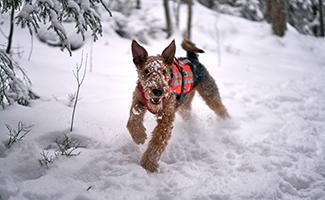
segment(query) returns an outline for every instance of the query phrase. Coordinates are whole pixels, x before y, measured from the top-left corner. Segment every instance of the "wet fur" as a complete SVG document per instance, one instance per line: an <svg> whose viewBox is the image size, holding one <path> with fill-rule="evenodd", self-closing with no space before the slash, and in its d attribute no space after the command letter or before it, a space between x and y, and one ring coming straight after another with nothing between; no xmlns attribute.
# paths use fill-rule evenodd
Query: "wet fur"
<svg viewBox="0 0 325 200"><path fill-rule="evenodd" d="M196 91L198 92L210 109L214 111L219 116L223 118L230 117L227 111L222 103L216 83L205 67L199 62L197 53L201 53L204 51L196 48L194 44L187 40L183 40L182 46L187 52L187 57L183 58L179 58L179 60L187 59L191 61L190 66L192 70L194 78L194 85L193 89L183 100L180 106L177 107L176 95L169 88L168 83L170 79L170 67L174 61L176 48L174 40L159 56L149 56L145 49L135 41L132 42L132 49L133 61L136 66L138 74L138 81L144 85L144 91L146 99L155 98L157 97L151 93L153 89L160 89L164 92L161 96L161 102L158 106L145 103L141 92L137 86L134 91L129 119L127 125L130 134L133 140L137 144L144 144L147 137L146 130L143 124L144 116L147 110L146 104L156 113L157 119L157 126L154 128L151 139L146 150L142 156L140 163L142 167L151 172L156 172L159 168L159 162L161 155L165 149L171 136L175 114L178 111L185 121L190 119L191 104ZM155 69L149 73L147 72L150 67ZM156 69L155 66L158 62L161 66Z"/></svg>

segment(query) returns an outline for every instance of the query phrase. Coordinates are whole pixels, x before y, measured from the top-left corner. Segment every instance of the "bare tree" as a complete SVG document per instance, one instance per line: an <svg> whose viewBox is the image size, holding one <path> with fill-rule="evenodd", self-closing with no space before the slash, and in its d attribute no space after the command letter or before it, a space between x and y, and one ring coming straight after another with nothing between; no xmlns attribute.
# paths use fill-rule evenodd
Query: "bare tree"
<svg viewBox="0 0 325 200"><path fill-rule="evenodd" d="M218 66L221 67L222 60L221 49L221 35L219 25L219 18L220 18L217 12L216 16L215 29L215 38L217 46L218 62Z"/></svg>
<svg viewBox="0 0 325 200"><path fill-rule="evenodd" d="M174 6L173 7L173 11L175 18L175 23L176 29L179 29L179 20L180 14L179 16L180 12L180 8L182 3L182 0L175 0Z"/></svg>
<svg viewBox="0 0 325 200"><path fill-rule="evenodd" d="M8 42L6 50L7 55L8 54L10 54L11 50L13 36L14 28L14 18L15 8L13 7L11 8L10 19L10 28L8 38Z"/></svg>
<svg viewBox="0 0 325 200"><path fill-rule="evenodd" d="M165 10L166 24L166 28L167 38L169 38L172 34L173 30L172 32L172 24L170 14L169 5L168 0L163 0L164 10Z"/></svg>
<svg viewBox="0 0 325 200"><path fill-rule="evenodd" d="M191 36L192 22L192 8L193 0L187 0L188 4L188 14L187 29L187 36L189 40L191 40Z"/></svg>
<svg viewBox="0 0 325 200"><path fill-rule="evenodd" d="M211 8L215 8L214 7L217 3L216 4L217 0L198 0L198 2L206 6L211 9Z"/></svg>
<svg viewBox="0 0 325 200"><path fill-rule="evenodd" d="M273 33L281 37L284 36L286 29L287 31L287 25L286 27L287 21L287 12L286 5L285 1L281 0L268 0L267 3L267 13L266 11L267 16L266 18L268 22L270 22L272 26Z"/></svg>
<svg viewBox="0 0 325 200"><path fill-rule="evenodd" d="M0 11L1 13L5 13L10 11L10 22L9 33L7 39L8 40L7 42L6 53L9 54L10 54L11 50L13 37L14 27L15 23L14 25L15 10L19 8L21 5L21 0L2 0L2 1L0 4Z"/></svg>
<svg viewBox="0 0 325 200"><path fill-rule="evenodd" d="M83 55L81 58L81 62L80 64L76 66L76 69L73 73L74 76L76 80L77 86L76 97L75 95L73 110L71 120L70 132L72 132L73 128L74 122L75 113L77 105L79 99L79 95L80 89L84 81L86 74L87 62L88 56L86 56L86 60L84 65L83 63ZM83 67L84 66L84 70L82 75L80 74Z"/></svg>
<svg viewBox="0 0 325 200"><path fill-rule="evenodd" d="M324 7L323 4L323 0L319 0L319 14L320 20L319 18L320 24L320 36L323 37L325 36L324 23L324 16L323 11Z"/></svg>
<svg viewBox="0 0 325 200"><path fill-rule="evenodd" d="M93 42L94 44L93 40L91 40L90 44L90 48L89 55L90 53L89 58L89 72L92 72L93 70Z"/></svg>
<svg viewBox="0 0 325 200"><path fill-rule="evenodd" d="M272 23L272 18L271 20L272 12L272 1L274 0L266 0L266 7L265 18L268 23Z"/></svg>
<svg viewBox="0 0 325 200"><path fill-rule="evenodd" d="M141 0L136 0L136 9L141 9Z"/></svg>

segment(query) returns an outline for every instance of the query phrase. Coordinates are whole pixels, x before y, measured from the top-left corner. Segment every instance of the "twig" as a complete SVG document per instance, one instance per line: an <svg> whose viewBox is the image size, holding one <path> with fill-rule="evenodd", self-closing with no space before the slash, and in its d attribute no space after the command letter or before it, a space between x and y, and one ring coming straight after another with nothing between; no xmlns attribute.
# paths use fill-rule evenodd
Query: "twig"
<svg viewBox="0 0 325 200"><path fill-rule="evenodd" d="M215 24L216 38L217 44L218 60L218 65L220 68L222 59L221 54L221 45L220 36L220 32L218 24L218 19Z"/></svg>
<svg viewBox="0 0 325 200"><path fill-rule="evenodd" d="M93 71L93 40L91 40L90 45L90 58L89 59L90 61L89 64L90 62L89 66L90 64L89 69L90 67L89 72L91 72Z"/></svg>
<svg viewBox="0 0 325 200"><path fill-rule="evenodd" d="M70 131L71 133L73 129L75 113L77 105L79 98L79 94L82 83L83 84L86 74L88 55L86 55L86 58L84 70L82 77L80 79L80 70L82 69L83 63L83 54L81 58L81 62L80 64L76 66L76 71L73 72L73 74L76 80L77 84L77 89L76 96L74 100L73 112L72 113L71 124Z"/></svg>
<svg viewBox="0 0 325 200"><path fill-rule="evenodd" d="M34 44L33 39L33 34L30 34L31 38L31 46L28 58L28 61L30 61L32 55L33 49L33 42Z"/></svg>
<svg viewBox="0 0 325 200"><path fill-rule="evenodd" d="M102 1L104 0L100 0L101 3L106 11L109 13L110 17L112 17L112 13L111 12L108 8L109 7L105 4L106 3Z"/></svg>

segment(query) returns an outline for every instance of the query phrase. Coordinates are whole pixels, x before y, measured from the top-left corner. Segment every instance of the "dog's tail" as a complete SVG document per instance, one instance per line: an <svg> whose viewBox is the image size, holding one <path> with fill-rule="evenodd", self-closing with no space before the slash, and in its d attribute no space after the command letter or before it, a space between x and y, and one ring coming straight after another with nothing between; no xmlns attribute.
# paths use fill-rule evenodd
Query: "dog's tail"
<svg viewBox="0 0 325 200"><path fill-rule="evenodd" d="M183 38L183 40L181 46L182 46L185 51L186 49L187 55L187 56L191 61L191 59L198 60L198 53L204 53L204 51L203 50L198 48L197 46L196 48L196 45L186 38Z"/></svg>

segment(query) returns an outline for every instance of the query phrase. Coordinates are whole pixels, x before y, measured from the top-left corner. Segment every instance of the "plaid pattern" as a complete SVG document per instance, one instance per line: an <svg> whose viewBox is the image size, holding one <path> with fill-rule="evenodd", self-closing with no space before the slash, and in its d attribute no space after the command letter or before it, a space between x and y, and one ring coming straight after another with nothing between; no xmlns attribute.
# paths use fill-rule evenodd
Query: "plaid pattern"
<svg viewBox="0 0 325 200"><path fill-rule="evenodd" d="M179 61L175 61L172 67L172 79L170 85L172 91L177 95L183 95L188 93L192 90L194 81L193 78L193 74L191 69L188 63Z"/></svg>

